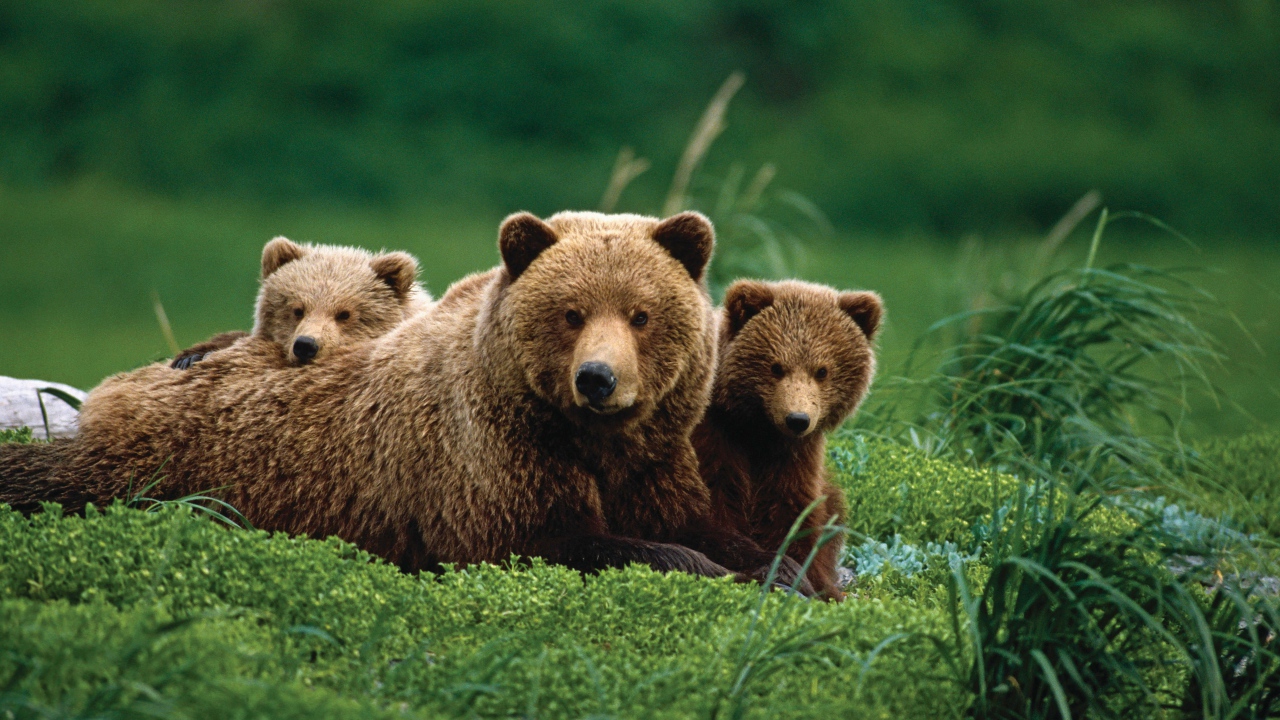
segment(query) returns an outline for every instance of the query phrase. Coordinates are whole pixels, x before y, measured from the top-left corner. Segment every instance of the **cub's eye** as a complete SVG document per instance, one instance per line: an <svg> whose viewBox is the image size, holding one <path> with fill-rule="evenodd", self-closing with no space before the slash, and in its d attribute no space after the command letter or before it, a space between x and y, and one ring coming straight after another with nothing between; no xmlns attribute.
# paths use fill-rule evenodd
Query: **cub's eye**
<svg viewBox="0 0 1280 720"><path fill-rule="evenodd" d="M785 371L781 364L775 362L771 367L771 371L774 377L780 379L785 376Z"/></svg>
<svg viewBox="0 0 1280 720"><path fill-rule="evenodd" d="M304 310L301 308L294 308L293 313L294 317L300 319L304 316Z"/></svg>
<svg viewBox="0 0 1280 720"><path fill-rule="evenodd" d="M815 378L818 380L824 380L828 375L828 369L824 367L818 369L815 373Z"/></svg>
<svg viewBox="0 0 1280 720"><path fill-rule="evenodd" d="M635 327L641 327L647 324L648 320L647 312L641 311L636 313L631 320L631 325Z"/></svg>
<svg viewBox="0 0 1280 720"><path fill-rule="evenodd" d="M350 312L345 310L338 312L335 316L336 321L345 321L350 319Z"/></svg>
<svg viewBox="0 0 1280 720"><path fill-rule="evenodd" d="M565 313L566 322L572 327L581 327L584 322L582 316L576 311L570 310Z"/></svg>

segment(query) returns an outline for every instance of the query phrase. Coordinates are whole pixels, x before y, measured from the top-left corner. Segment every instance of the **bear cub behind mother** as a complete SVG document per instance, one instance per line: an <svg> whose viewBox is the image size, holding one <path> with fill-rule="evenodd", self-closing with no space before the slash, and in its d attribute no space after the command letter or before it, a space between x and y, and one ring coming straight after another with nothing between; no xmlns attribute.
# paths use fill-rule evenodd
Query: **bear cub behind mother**
<svg viewBox="0 0 1280 720"><path fill-rule="evenodd" d="M124 494L132 478L149 477L163 466L159 495L175 497L228 485L220 494L259 528L344 538L409 570L451 562L505 561L511 554L535 555L584 570L635 562L709 575L754 568L770 555L738 533L718 534L705 525L709 501L689 436L708 401L717 348L711 305L701 278L715 242L709 221L691 212L660 220L638 216L564 212L544 221L526 213L509 217L500 228L501 267L456 283L432 310L412 318L384 337L339 351L325 364L283 369L271 361L280 351L265 340L249 339L179 373L159 364L109 379L86 402L78 439L48 446L43 459L0 457L0 477L20 475L27 494L68 498L73 485L95 502Z"/></svg>

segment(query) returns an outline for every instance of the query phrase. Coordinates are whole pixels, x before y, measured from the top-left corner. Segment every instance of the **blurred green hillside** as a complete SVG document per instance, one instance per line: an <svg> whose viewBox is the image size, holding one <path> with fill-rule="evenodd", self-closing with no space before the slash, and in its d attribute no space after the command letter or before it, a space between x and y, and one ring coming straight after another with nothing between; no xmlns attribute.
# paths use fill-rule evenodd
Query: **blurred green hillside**
<svg viewBox="0 0 1280 720"><path fill-rule="evenodd" d="M721 273L759 273L776 258L746 241L759 217L728 223L762 163L777 164L770 193L792 188L830 219L792 227L785 274L884 293L890 317L881 341L884 374L897 372L915 340L934 320L969 307L976 289L962 250L978 239L994 256L1039 240L1083 192L1096 188L1112 210L1139 210L1167 221L1199 242L1202 252L1131 223L1107 232L1107 258L1221 269L1198 278L1236 317L1213 320L1231 360L1219 379L1229 395L1222 403L1200 402L1203 429L1235 434L1254 422L1230 408L1235 400L1260 420L1280 423L1280 232L1280 2L1273 0L1155 0L1117 3L1034 0L632 0L592 0L573 4L299 0L0 0L0 374L63 381L83 387L169 353L151 305L156 292L184 346L223 330L250 326L260 246L270 237L410 250L421 258L425 283L437 294L461 275L496 263L495 232L500 217L519 208L541 213L598 207L620 149L628 146L653 165L624 191L616 209L658 213L681 154L708 100L729 74L742 69L747 81L728 108L727 127L692 178L691 203L717 217ZM1065 244L1063 262L1083 260L1084 227ZM1020 268L996 264L981 272L996 282Z"/></svg>
<svg viewBox="0 0 1280 720"><path fill-rule="evenodd" d="M1195 233L1269 235L1280 220L1280 8L1274 0L1154 0L1148 1L962 0L599 0L556 6L518 0L499 3L306 0L5 0L0 3L0 180L36 186L89 175L167 195L219 194L270 202L317 200L388 207L449 202L472 208L551 210L596 205L618 147L629 144L655 164L624 197L620 207L650 207L666 188L678 151L706 100L729 71L742 68L750 81L728 116L733 128L707 169L713 177L730 160L780 162L780 183L805 193L842 228L915 229L946 234L1001 228L1044 229L1084 190L1098 187L1114 207L1139 208Z"/></svg>

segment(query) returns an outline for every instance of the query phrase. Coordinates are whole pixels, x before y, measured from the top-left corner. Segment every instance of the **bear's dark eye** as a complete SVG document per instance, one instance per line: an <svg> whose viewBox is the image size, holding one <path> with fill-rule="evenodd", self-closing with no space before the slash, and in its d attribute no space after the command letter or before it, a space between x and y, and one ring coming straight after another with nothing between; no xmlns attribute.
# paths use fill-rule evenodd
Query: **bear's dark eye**
<svg viewBox="0 0 1280 720"><path fill-rule="evenodd" d="M337 313L335 317L336 321L345 321L350 319L350 313L344 310Z"/></svg>
<svg viewBox="0 0 1280 720"><path fill-rule="evenodd" d="M293 313L294 317L300 319L304 316L304 310L301 308L294 308Z"/></svg>
<svg viewBox="0 0 1280 720"><path fill-rule="evenodd" d="M781 364L775 362L771 367L771 371L774 377L781 379L785 376L785 371Z"/></svg>
<svg viewBox="0 0 1280 720"><path fill-rule="evenodd" d="M584 322L582 316L576 311L570 310L565 313L566 322L572 327L581 327Z"/></svg>
<svg viewBox="0 0 1280 720"><path fill-rule="evenodd" d="M818 369L815 373L815 378L818 380L824 380L828 375L828 369L824 367Z"/></svg>
<svg viewBox="0 0 1280 720"><path fill-rule="evenodd" d="M636 327L641 327L647 324L648 320L647 312L641 311L635 314L631 320L631 324Z"/></svg>

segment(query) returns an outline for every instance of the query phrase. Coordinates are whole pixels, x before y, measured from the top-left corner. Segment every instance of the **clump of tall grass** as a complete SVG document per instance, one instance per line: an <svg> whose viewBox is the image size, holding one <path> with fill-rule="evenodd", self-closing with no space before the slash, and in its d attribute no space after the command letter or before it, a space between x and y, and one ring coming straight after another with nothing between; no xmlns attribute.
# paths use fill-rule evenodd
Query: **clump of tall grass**
<svg viewBox="0 0 1280 720"><path fill-rule="evenodd" d="M1225 359L1204 318L1219 318L1214 299L1187 279L1187 270L1120 263L1100 267L1097 260L1105 229L1117 219L1144 215L1101 211L1083 263L1054 270L1052 261L1073 228L1101 203L1092 192L1032 252L1023 274L981 272L971 291L975 306L935 323L917 345L911 363L929 346L943 345L933 369L918 377L911 369L880 387L882 401L859 419L868 432L897 437L933 453L1021 476L1013 507L993 507L981 551L990 572L977 587L957 561L951 571L950 596L957 640L956 657L970 657L964 681L974 694L977 718L1152 717L1175 712L1188 717L1262 717L1270 710L1280 677L1273 638L1277 593L1256 577L1243 592L1241 574L1218 557L1226 550L1203 534L1178 532L1146 490L1179 483L1188 460L1179 432L1191 392L1215 393L1211 370ZM1246 536L1235 533L1231 552L1253 553L1253 567L1268 566ZM1133 519L1126 527L1090 519L1119 507Z"/></svg>
<svg viewBox="0 0 1280 720"><path fill-rule="evenodd" d="M1077 472L1103 458L1147 476L1162 475L1171 451L1180 455L1179 426L1188 409L1188 396L1197 389L1214 394L1210 368L1224 360L1213 334L1205 329L1201 319L1215 315L1215 299L1187 279L1187 270L1120 263L1099 267L1095 263L1105 228L1114 220L1136 214L1111 215L1103 208L1083 264L1033 276L1024 287L988 289L983 305L935 322L916 349L949 334L953 339L933 371L922 377L896 379L898 387L923 393L923 413L904 424L938 445L982 463L1003 465L1024 472ZM901 394L871 414L884 427L900 429ZM1045 242L1056 250L1059 234Z"/></svg>

